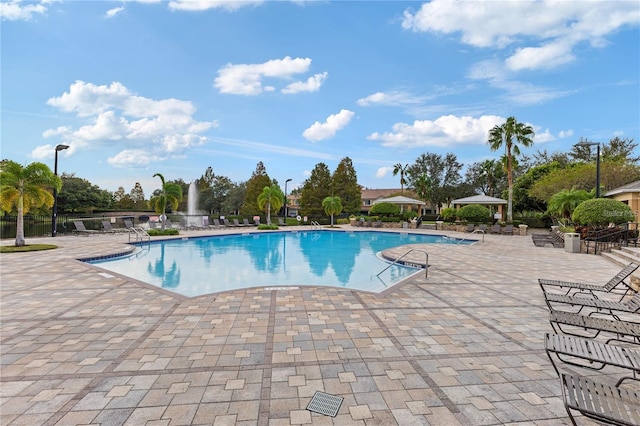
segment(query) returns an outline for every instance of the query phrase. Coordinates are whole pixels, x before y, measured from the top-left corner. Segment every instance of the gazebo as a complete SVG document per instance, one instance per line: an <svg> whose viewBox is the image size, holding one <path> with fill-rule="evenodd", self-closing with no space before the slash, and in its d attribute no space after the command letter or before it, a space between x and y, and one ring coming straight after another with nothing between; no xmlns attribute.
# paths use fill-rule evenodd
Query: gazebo
<svg viewBox="0 0 640 426"><path fill-rule="evenodd" d="M426 203L420 200L415 199L403 196L395 196L393 197L377 199L372 203L375 204L386 202L384 203L400 204L402 212L402 206L406 205L413 206L419 206L419 208L426 205ZM422 213L422 211L419 212Z"/></svg>
<svg viewBox="0 0 640 426"><path fill-rule="evenodd" d="M468 197L457 199L452 201L454 208L458 208L465 205L473 204L477 204L487 206L497 206L497 212L500 220L503 216L504 206L509 202L506 200L485 195L477 195Z"/></svg>

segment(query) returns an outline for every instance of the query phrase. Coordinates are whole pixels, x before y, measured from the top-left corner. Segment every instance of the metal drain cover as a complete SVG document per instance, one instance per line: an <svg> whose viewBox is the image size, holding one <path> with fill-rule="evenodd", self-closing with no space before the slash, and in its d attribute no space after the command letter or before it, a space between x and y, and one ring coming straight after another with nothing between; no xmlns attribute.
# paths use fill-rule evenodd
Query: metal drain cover
<svg viewBox="0 0 640 426"><path fill-rule="evenodd" d="M342 403L344 398L337 396L328 394L320 391L316 391L308 405L306 409L310 411L329 416L334 417L336 416Z"/></svg>

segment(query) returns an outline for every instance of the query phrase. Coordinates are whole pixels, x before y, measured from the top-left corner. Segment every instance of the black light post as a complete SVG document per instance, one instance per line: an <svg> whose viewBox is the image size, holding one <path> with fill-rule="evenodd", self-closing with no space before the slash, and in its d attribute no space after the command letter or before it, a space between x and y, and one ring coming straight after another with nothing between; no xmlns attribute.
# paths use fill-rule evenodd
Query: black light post
<svg viewBox="0 0 640 426"><path fill-rule="evenodd" d="M57 190L54 186L53 190L53 194L54 200L52 218L52 227L51 236L56 238L57 234ZM59 151L68 149L69 147L68 145L60 144L55 147L54 173L55 176L57 176L58 156Z"/></svg>
<svg viewBox="0 0 640 426"><path fill-rule="evenodd" d="M596 169L596 198L600 198L600 142L589 142L585 141L576 144L576 146L597 146Z"/></svg>
<svg viewBox="0 0 640 426"><path fill-rule="evenodd" d="M285 195L284 199L285 209L284 207L285 219L285 224L288 217L287 200L287 183L293 180L290 178L285 181L285 191L284 195Z"/></svg>

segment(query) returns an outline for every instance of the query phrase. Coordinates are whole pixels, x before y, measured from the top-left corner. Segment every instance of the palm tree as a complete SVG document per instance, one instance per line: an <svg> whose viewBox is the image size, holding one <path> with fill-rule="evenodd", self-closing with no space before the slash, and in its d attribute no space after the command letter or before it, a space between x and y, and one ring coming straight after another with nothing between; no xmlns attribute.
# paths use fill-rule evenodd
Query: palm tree
<svg viewBox="0 0 640 426"><path fill-rule="evenodd" d="M518 122L513 116L508 118L504 124L495 126L490 130L488 143L492 151L496 151L503 147L505 147L507 164L508 194L507 222L511 224L513 217L512 207L513 205L513 157L520 155L520 150L518 145L513 142L517 142L524 147L529 147L534 144L532 139L535 135L532 127Z"/></svg>
<svg viewBox="0 0 640 426"><path fill-rule="evenodd" d="M400 163L398 163L394 165L393 174L393 176L396 176L399 172L400 176L401 191L403 194L404 190L404 185L408 184L407 183L407 179L406 181L405 176L408 170L408 164L403 165Z"/></svg>
<svg viewBox="0 0 640 426"><path fill-rule="evenodd" d="M270 185L272 186L265 186L262 192L257 199L258 206L260 209L264 209L266 205L267 215L267 223L270 224L271 222L270 218L270 214L272 210L277 211L284 205L284 195L279 186L275 184Z"/></svg>
<svg viewBox="0 0 640 426"><path fill-rule="evenodd" d="M323 199L322 204L324 208L326 214L331 216L331 227L335 226L334 225L334 215L338 215L342 212L343 208L340 197L335 196L328 196Z"/></svg>
<svg viewBox="0 0 640 426"><path fill-rule="evenodd" d="M570 219L575 208L584 201L594 198L595 189L590 193L585 190L579 190L574 188L570 189L571 190L564 189L551 197L548 203L547 213L554 214L564 217L565 218Z"/></svg>
<svg viewBox="0 0 640 426"><path fill-rule="evenodd" d="M162 184L162 194L152 197L149 202L154 211L162 214L162 222L161 229L165 230L166 214L166 210L167 206L170 206L172 210L176 210L183 197L181 185L173 183L165 183L165 179L163 175L157 172L153 177L160 177Z"/></svg>
<svg viewBox="0 0 640 426"><path fill-rule="evenodd" d="M16 162L8 160L0 163L0 207L7 212L17 208L17 225L15 247L25 246L24 231L24 221L23 217L31 207L40 207L44 205L48 208L54 205L54 197L47 189L54 188L59 192L62 185L61 179L52 172L46 164L39 162L34 162L24 167Z"/></svg>
<svg viewBox="0 0 640 426"><path fill-rule="evenodd" d="M432 196L433 187L431 178L424 173L423 173L414 178L412 181L413 188L421 200L426 202L431 200Z"/></svg>

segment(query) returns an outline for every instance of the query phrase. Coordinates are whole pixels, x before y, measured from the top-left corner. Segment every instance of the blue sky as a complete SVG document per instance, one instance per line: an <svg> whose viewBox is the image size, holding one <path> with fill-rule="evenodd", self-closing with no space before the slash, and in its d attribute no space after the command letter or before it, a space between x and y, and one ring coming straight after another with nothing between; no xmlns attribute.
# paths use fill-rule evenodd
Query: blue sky
<svg viewBox="0 0 640 426"><path fill-rule="evenodd" d="M399 177L391 175L394 163L412 164L421 153L454 153L463 164L500 157L486 146L488 130L511 115L535 129L534 149L567 151L581 138L605 143L615 136L640 140L640 3L633 1L449 1L416 2L346 1L55 1L39 2L1 1L1 156L25 164L39 160L53 167L55 145L66 144L71 148L59 153L58 172L72 173L112 192L123 186L127 192L139 181L148 197L160 184L154 173L189 182L200 177L208 167L236 182L248 180L260 160L281 184L290 177L289 190L302 184L316 164L324 161L332 171L343 157L351 157L361 185L370 188L399 188Z"/></svg>

